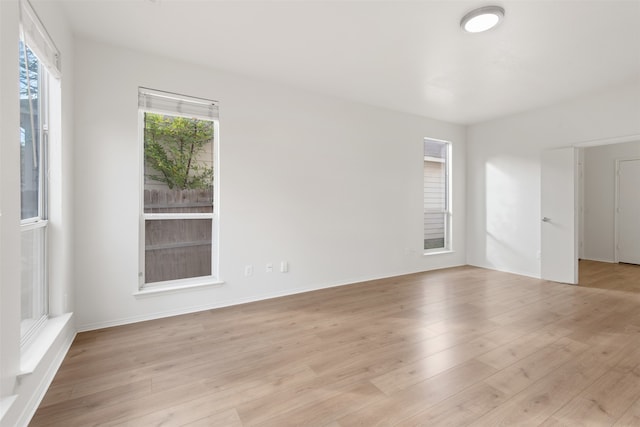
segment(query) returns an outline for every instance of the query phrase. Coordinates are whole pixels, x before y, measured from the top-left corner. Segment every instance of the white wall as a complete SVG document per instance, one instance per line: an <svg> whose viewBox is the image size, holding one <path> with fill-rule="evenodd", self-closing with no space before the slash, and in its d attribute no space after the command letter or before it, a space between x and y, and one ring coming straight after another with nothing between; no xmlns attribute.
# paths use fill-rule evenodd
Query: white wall
<svg viewBox="0 0 640 427"><path fill-rule="evenodd" d="M3 59L0 63L0 205L1 212L0 221L0 336L2 351L0 351L0 398L5 398L13 394L20 360L20 288L15 285L20 283L20 251L14 249L20 247L20 232L17 225L20 219L20 208L19 143L12 144L8 142L17 139L19 125L18 92L16 86L19 77L18 61L7 61L3 58L18 58L18 1L13 1L0 2L0 53Z"/></svg>
<svg viewBox="0 0 640 427"><path fill-rule="evenodd" d="M585 259L609 262L614 262L615 258L615 160L629 158L640 158L640 141L584 148L584 217L583 246Z"/></svg>
<svg viewBox="0 0 640 427"><path fill-rule="evenodd" d="M19 426L26 424L43 396L75 333L73 323L67 321L61 326L53 320L29 347L20 348L20 181L18 65L18 0L1 0L0 5L0 114L0 235L0 408L0 425ZM62 117L62 128L51 130L57 137L52 136L50 182L51 201L49 222L50 310L52 318L73 311L73 247L73 212L72 175L73 141L72 127L73 115L73 40L65 19L56 7L45 1L32 1L34 8L62 54L62 105L58 112ZM32 368L33 372L18 379L19 372ZM39 363L26 363L30 360L39 360Z"/></svg>
<svg viewBox="0 0 640 427"><path fill-rule="evenodd" d="M547 108L470 126L467 135L467 222L467 260L469 264L531 276L540 277L540 261L537 256L540 249L540 158L542 150L570 146L583 142L640 134L640 79L604 92L593 94Z"/></svg>
<svg viewBox="0 0 640 427"><path fill-rule="evenodd" d="M77 311L79 330L90 329L177 313L221 306L373 278L465 264L465 131L463 127L330 98L79 38L76 42L76 177L76 247ZM139 152L137 100L138 86L220 100L221 216L220 276L225 282L224 286L142 297L132 296L137 287L138 258ZM447 140L453 142L454 228L454 254L422 256L423 137ZM277 267L282 260L290 262L290 273L265 273L265 264L270 261ZM254 276L244 277L244 265L253 264Z"/></svg>

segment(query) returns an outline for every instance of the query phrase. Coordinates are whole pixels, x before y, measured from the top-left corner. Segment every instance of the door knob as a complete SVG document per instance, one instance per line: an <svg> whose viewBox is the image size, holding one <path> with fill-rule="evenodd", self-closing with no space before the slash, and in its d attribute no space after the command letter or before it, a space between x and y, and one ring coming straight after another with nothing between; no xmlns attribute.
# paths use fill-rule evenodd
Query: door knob
<svg viewBox="0 0 640 427"><path fill-rule="evenodd" d="M544 222L550 222L551 220L551 219L547 217L543 217L542 220Z"/></svg>

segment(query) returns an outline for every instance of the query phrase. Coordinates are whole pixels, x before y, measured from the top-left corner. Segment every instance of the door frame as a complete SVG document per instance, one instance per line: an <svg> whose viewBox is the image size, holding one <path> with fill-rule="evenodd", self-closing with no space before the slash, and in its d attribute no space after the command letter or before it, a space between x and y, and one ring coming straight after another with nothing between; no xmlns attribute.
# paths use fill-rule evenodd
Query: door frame
<svg viewBox="0 0 640 427"><path fill-rule="evenodd" d="M622 136L596 139L594 140L581 141L567 144L568 145L559 145L555 147L548 147L547 149L570 147L578 149L622 143L640 141L640 133ZM580 222L577 227L574 227L574 241L578 242L581 236L577 235L580 231L580 227L582 224L582 219L580 219L579 211L580 205L583 201L584 196L577 188L576 195L574 199L574 213ZM579 248L575 252L575 265L578 266L579 256ZM573 173L577 176L577 171L578 164L577 160L573 165L574 169ZM576 278L576 282L579 283L579 268L577 268ZM542 239L542 230L540 227L540 235ZM613 232L616 233L616 240L617 238L617 230ZM615 255L617 259L617 247Z"/></svg>
<svg viewBox="0 0 640 427"><path fill-rule="evenodd" d="M619 263L619 194L620 168L620 163L626 161L640 161L640 157L630 157L626 158L615 159L615 188L614 215L614 262Z"/></svg>

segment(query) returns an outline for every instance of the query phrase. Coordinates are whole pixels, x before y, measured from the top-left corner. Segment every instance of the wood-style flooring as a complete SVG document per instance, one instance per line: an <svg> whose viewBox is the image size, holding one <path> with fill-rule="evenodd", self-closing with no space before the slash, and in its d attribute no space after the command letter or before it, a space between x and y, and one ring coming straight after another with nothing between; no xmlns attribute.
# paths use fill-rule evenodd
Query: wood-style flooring
<svg viewBox="0 0 640 427"><path fill-rule="evenodd" d="M612 426L640 426L640 294L560 284L473 267L460 267L345 286L242 305L79 334L32 421L31 426L343 426Z"/></svg>
<svg viewBox="0 0 640 427"><path fill-rule="evenodd" d="M586 260L580 260L579 265L579 285L587 287L640 293L640 265L619 263L611 263Z"/></svg>

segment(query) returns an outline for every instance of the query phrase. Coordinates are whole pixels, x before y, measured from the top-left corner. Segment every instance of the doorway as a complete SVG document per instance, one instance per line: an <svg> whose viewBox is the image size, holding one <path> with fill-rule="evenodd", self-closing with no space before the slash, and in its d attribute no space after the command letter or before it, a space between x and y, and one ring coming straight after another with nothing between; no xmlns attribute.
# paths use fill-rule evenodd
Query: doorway
<svg viewBox="0 0 640 427"><path fill-rule="evenodd" d="M628 259L625 254L621 259L617 251L621 242L626 253L635 253L634 245L640 243L640 231L636 220L638 213L627 206L630 202L632 209L638 209L638 188L640 188L640 135L612 144L592 144L579 148L579 160L578 164L579 178L578 203L579 263L579 284L583 286L640 292L640 265L617 264ZM618 217L620 206L624 211L622 228ZM620 186L618 171L622 162L623 181ZM632 215L633 220L627 220ZM632 223L627 228L627 222ZM637 161L631 164L631 160Z"/></svg>
<svg viewBox="0 0 640 427"><path fill-rule="evenodd" d="M549 280L567 283L579 283L580 270L579 259L610 263L616 263L615 243L616 239L615 224L615 160L620 159L623 155L618 152L621 148L631 149L632 153L623 156L640 158L640 135L626 136L574 144L579 161L571 162L570 156L564 154L570 153L570 148L560 149L543 152L541 188L542 192L541 233L541 247L542 251L541 264L542 278ZM569 203L565 203L551 216L546 213L545 195L557 193L561 187ZM545 179L545 170L549 159L557 164L559 157L566 157L562 164L566 172L563 177L559 176L552 179ZM605 160L605 168L589 168L589 157L598 157ZM545 274L545 271L555 271L549 269L547 264L561 267L562 274ZM562 243L562 257L556 257L554 253L561 246L554 246L554 238ZM553 229L563 231L565 235L560 238L550 233ZM598 150L610 151L610 162L604 158ZM596 178L590 177L590 170L597 171ZM596 194L607 199L605 204ZM571 181L577 184L572 190ZM610 173L602 172L608 168ZM634 188L640 188L639 182ZM575 215L575 222L570 221Z"/></svg>

